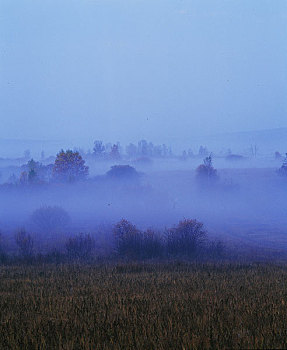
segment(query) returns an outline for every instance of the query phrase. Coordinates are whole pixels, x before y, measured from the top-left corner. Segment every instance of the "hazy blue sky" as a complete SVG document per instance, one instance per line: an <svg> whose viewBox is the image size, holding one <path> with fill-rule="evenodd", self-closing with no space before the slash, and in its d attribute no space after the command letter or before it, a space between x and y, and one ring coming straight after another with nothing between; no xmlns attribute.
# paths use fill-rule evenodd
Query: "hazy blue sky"
<svg viewBox="0 0 287 350"><path fill-rule="evenodd" d="M179 137L188 138L198 134L282 127L287 125L287 1L273 0L196 1L176 0L116 0L0 0L0 113L1 119L0 138L62 139L81 138L128 141L144 137L150 139L164 141Z"/></svg>

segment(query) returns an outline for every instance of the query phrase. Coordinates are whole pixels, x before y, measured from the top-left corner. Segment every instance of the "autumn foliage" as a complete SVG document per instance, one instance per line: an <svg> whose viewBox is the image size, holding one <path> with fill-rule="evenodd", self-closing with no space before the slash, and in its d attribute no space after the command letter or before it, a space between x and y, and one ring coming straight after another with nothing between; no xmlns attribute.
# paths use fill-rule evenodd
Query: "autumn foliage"
<svg viewBox="0 0 287 350"><path fill-rule="evenodd" d="M77 152L73 152L72 150L66 150L68 151L61 150L57 155L54 165L53 170L53 178L58 181L68 182L72 182L80 180L84 180L88 175L88 168L85 164L85 162L81 155Z"/></svg>

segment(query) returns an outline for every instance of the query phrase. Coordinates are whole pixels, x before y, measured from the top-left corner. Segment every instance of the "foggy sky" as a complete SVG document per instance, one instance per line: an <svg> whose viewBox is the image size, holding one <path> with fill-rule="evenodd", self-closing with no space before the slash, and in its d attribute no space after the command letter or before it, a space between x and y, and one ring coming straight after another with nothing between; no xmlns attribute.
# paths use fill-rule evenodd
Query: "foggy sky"
<svg viewBox="0 0 287 350"><path fill-rule="evenodd" d="M83 138L133 141L140 138L157 139L167 142L177 138L188 138L194 135L282 127L287 126L287 1L248 0L237 1L135 0L131 1L119 0L0 0L0 138L55 139Z"/></svg>

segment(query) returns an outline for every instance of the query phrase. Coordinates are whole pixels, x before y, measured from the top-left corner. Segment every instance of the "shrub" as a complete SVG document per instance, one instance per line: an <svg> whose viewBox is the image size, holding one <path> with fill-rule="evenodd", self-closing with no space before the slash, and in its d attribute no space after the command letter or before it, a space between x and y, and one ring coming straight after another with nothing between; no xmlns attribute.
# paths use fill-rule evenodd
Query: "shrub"
<svg viewBox="0 0 287 350"><path fill-rule="evenodd" d="M74 237L69 238L66 244L66 248L67 252L69 258L74 259L87 260L91 258L93 250L95 246L95 243L93 237L89 234L82 234L82 233Z"/></svg>
<svg viewBox="0 0 287 350"><path fill-rule="evenodd" d="M202 223L192 219L185 219L179 222L177 226L171 229L167 230L166 235L166 242L167 250L168 254L173 255L194 256L199 250L202 246L206 238L207 234L203 227Z"/></svg>
<svg viewBox="0 0 287 350"><path fill-rule="evenodd" d="M3 237L1 231L0 234L0 263L5 263L7 260L7 256L4 250L3 243Z"/></svg>
<svg viewBox="0 0 287 350"><path fill-rule="evenodd" d="M105 174L110 178L120 180L137 181L139 178L139 174L136 170L136 169L128 165L114 165L116 166L112 166L111 169Z"/></svg>
<svg viewBox="0 0 287 350"><path fill-rule="evenodd" d="M214 183L217 179L218 180L217 170L213 167L212 163L212 159L211 155L204 159L204 163L198 166L197 170L196 168L196 173L197 181L198 179L201 183L208 184Z"/></svg>
<svg viewBox="0 0 287 350"><path fill-rule="evenodd" d="M99 140L96 140L94 143L93 152L94 156L98 158L103 158L105 153L106 148L105 147L103 144L103 142Z"/></svg>
<svg viewBox="0 0 287 350"><path fill-rule="evenodd" d="M162 256L163 252L163 245L159 235L156 234L153 230L149 229L143 233L143 237L141 249L141 254L143 258L154 258Z"/></svg>
<svg viewBox="0 0 287 350"><path fill-rule="evenodd" d="M34 211L31 217L31 220L36 227L40 232L45 232L50 233L62 230L69 224L70 218L67 212L63 208L56 206L44 206Z"/></svg>
<svg viewBox="0 0 287 350"><path fill-rule="evenodd" d="M18 247L19 255L23 258L28 259L26 258L31 258L33 254L33 240L31 236L24 230L26 229L22 229L18 231L15 237L15 240Z"/></svg>
<svg viewBox="0 0 287 350"><path fill-rule="evenodd" d="M228 161L240 161L245 159L242 155L234 154L230 154L228 155L224 158Z"/></svg>
<svg viewBox="0 0 287 350"><path fill-rule="evenodd" d="M215 241L213 241L209 243L208 250L208 254L210 258L219 259L224 257L226 248L223 242L219 240Z"/></svg>
<svg viewBox="0 0 287 350"><path fill-rule="evenodd" d="M116 244L116 250L119 255L134 259L135 258L139 258L141 254L142 240L142 233L133 225L128 221L123 219L115 225L113 229L113 234L115 238Z"/></svg>

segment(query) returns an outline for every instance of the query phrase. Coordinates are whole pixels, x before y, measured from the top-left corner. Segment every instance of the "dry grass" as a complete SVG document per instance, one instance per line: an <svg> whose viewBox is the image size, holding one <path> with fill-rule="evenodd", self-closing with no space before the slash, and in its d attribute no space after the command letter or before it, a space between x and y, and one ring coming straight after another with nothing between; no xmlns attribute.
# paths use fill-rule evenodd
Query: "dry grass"
<svg viewBox="0 0 287 350"><path fill-rule="evenodd" d="M162 263L158 264L122 264L114 266L84 266L69 265L23 266L0 267L0 349L158 349L249 348L287 348L287 265L266 264L262 265L222 264L215 265L207 264Z"/></svg>

